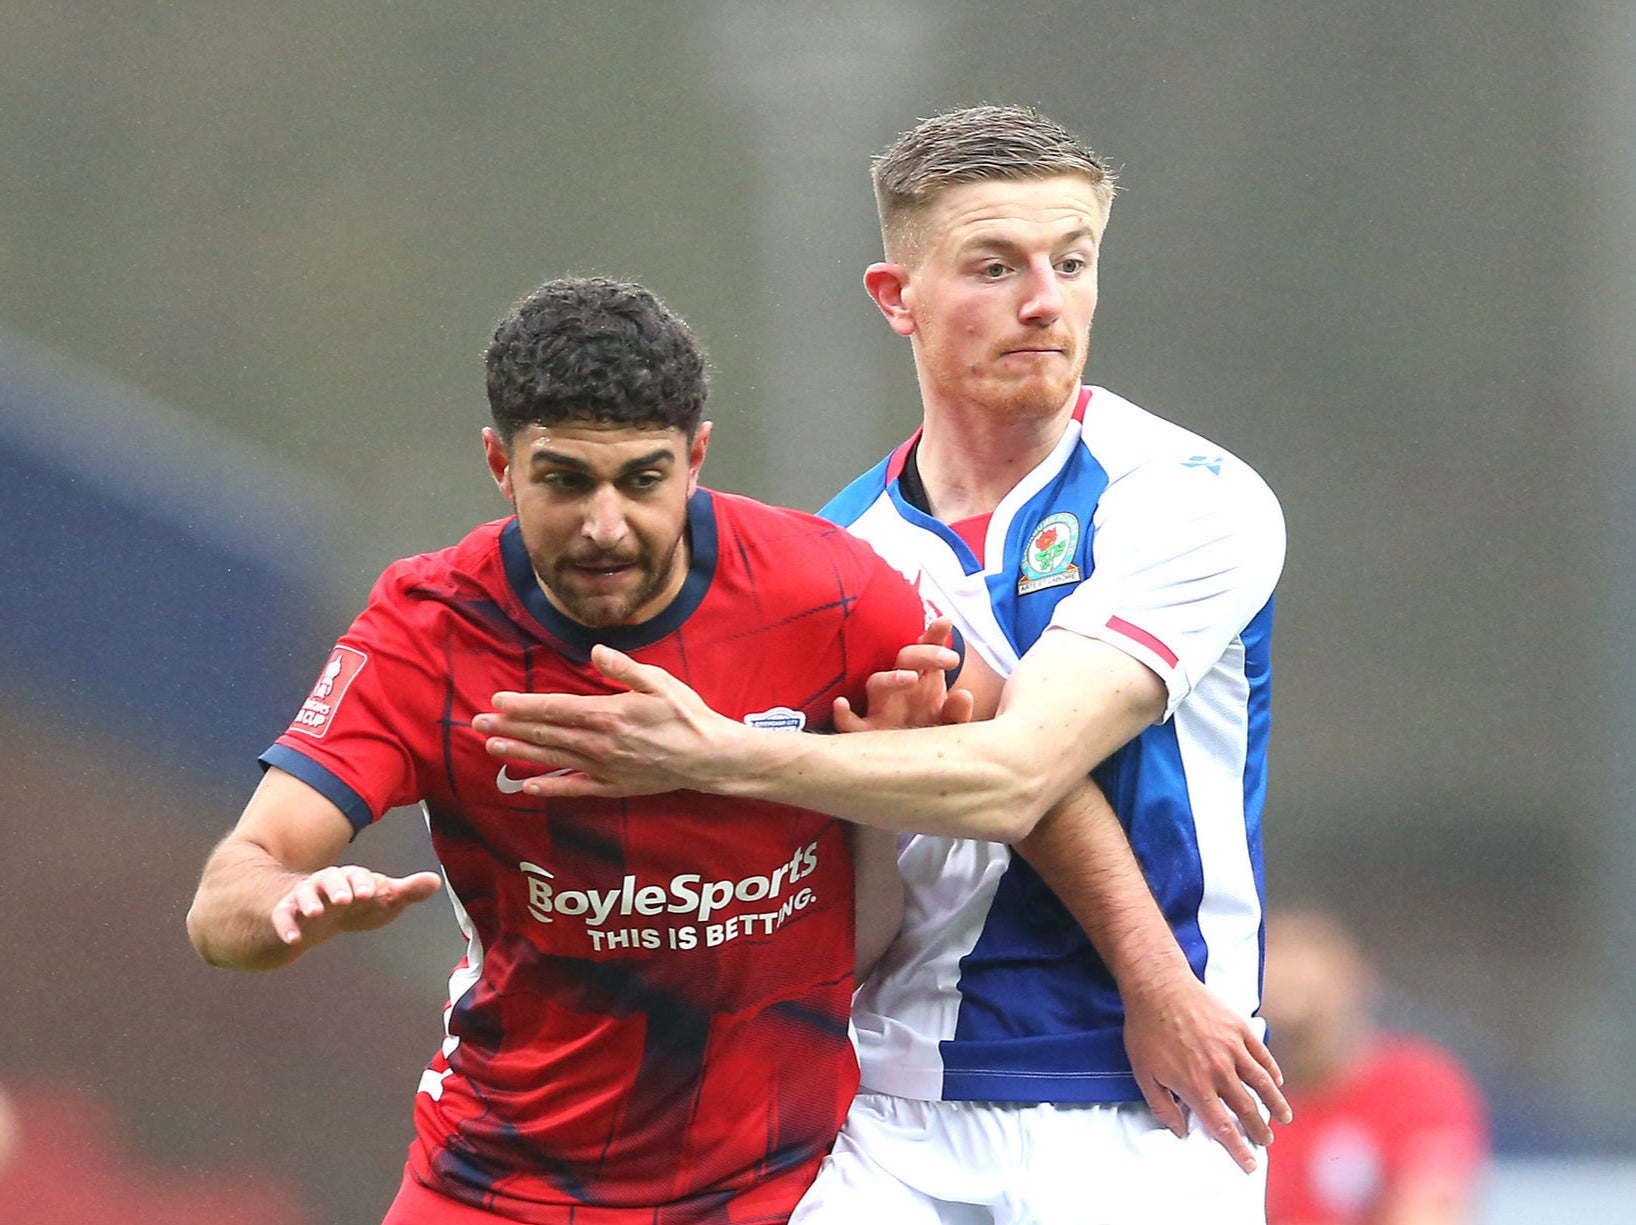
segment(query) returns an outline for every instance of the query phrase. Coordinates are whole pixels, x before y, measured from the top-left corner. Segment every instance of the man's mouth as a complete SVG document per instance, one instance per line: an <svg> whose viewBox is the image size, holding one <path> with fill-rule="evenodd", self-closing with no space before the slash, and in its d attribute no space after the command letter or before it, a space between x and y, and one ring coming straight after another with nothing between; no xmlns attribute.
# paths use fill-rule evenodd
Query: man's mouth
<svg viewBox="0 0 1636 1225"><path fill-rule="evenodd" d="M576 561L570 563L570 569L585 578L593 581L618 578L635 569L635 560L622 560L601 559L592 561Z"/></svg>

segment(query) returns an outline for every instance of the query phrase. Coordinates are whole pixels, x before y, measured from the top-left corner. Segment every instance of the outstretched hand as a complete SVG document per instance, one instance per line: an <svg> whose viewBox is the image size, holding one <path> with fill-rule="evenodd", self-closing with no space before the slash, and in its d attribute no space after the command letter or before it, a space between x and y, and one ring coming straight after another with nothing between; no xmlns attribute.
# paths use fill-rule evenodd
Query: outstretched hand
<svg viewBox="0 0 1636 1225"><path fill-rule="evenodd" d="M895 669L873 673L866 682L866 713L856 713L845 696L834 699L833 715L836 731L848 732L934 726L968 722L972 716L973 698L967 690L948 690L947 674L961 664L960 655L949 646L953 622L941 616L928 625L916 643L905 646L897 655Z"/></svg>
<svg viewBox="0 0 1636 1225"><path fill-rule="evenodd" d="M1122 987L1126 1005L1125 1046L1145 1101L1160 1122L1178 1136L1186 1133L1188 1110L1197 1115L1202 1127L1221 1144L1246 1172L1257 1168L1252 1145L1264 1147L1273 1141L1262 1107L1279 1123L1290 1122L1291 1111L1280 1089L1283 1077L1271 1053L1244 1018L1225 1004L1190 973L1182 973L1135 991Z"/></svg>
<svg viewBox="0 0 1636 1225"><path fill-rule="evenodd" d="M341 932L365 931L380 928L393 921L409 906L433 896L444 882L436 872L418 872L406 877L392 877L355 864L325 867L300 879L275 904L270 915L274 930L282 944L302 950L324 941Z"/></svg>
<svg viewBox="0 0 1636 1225"><path fill-rule="evenodd" d="M627 692L610 695L498 692L493 697L494 711L475 717L473 728L488 737L485 748L495 757L568 772L532 777L524 785L525 794L554 797L642 795L699 786L721 772L728 745L749 729L710 708L694 690L661 668L640 663L600 643L592 649L591 662L608 680L626 687Z"/></svg>

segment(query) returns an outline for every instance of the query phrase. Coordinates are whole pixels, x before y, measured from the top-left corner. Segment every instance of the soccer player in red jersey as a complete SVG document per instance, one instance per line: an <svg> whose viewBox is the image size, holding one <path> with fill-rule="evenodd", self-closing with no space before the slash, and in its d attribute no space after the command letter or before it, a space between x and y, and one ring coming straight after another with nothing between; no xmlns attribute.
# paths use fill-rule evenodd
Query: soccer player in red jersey
<svg viewBox="0 0 1636 1225"><path fill-rule="evenodd" d="M209 856L187 926L207 961L238 969L276 969L338 933L378 928L440 888L437 872L397 878L334 862L352 837L393 808L420 803L467 947L450 980L445 1039L419 1082L413 1143L388 1225L503 1219L538 1225L676 1224L784 1221L809 1183L846 1112L857 1078L846 1026L854 972L854 851L860 855L858 898L885 899L885 941L896 921L893 837L784 804L677 792L629 800L541 800L522 791L534 767L494 759L470 724L499 691L607 693L610 685L588 661L599 642L676 673L737 719L793 732L831 728L837 699L858 710L916 674L890 671L926 627L920 597L861 541L817 518L698 487L709 436L704 359L685 324L642 288L599 278L547 283L502 319L486 357L493 426L483 432L487 467L516 514L478 527L453 547L400 561L385 571L288 729L261 758L267 772L236 826Z"/></svg>
<svg viewBox="0 0 1636 1225"><path fill-rule="evenodd" d="M1281 1128L1269 1164L1267 1211L1269 1225L1466 1225L1475 1219L1478 1186L1489 1148L1485 1105L1473 1078L1451 1052L1420 1036L1379 1030L1373 1017L1374 973L1356 939L1334 915L1306 907L1268 913L1264 1011L1271 1028L1270 1039L1287 1077L1285 1088L1295 1121Z"/></svg>

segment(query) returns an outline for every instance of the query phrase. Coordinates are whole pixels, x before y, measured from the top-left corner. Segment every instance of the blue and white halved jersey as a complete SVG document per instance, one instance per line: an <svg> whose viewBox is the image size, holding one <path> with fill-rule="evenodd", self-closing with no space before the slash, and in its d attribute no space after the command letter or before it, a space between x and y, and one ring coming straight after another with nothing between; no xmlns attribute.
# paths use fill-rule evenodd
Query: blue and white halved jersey
<svg viewBox="0 0 1636 1225"><path fill-rule="evenodd" d="M1207 441L1101 388L1086 387L1056 449L1006 496L988 519L947 526L913 505L912 438L830 501L822 514L872 543L1003 677L1049 627L1106 641L1149 666L1168 686L1166 714L1093 773L1119 816L1152 888L1197 976L1246 1018L1259 1007L1263 883L1260 829L1269 720L1272 595L1285 557L1284 521L1276 498L1254 470ZM1023 859L1003 844L915 834L899 840L908 907L900 936L854 999L853 1020L864 1089L921 1099L1082 1102L1140 1101L1123 1044L1123 1011L1112 976L1065 908Z"/></svg>

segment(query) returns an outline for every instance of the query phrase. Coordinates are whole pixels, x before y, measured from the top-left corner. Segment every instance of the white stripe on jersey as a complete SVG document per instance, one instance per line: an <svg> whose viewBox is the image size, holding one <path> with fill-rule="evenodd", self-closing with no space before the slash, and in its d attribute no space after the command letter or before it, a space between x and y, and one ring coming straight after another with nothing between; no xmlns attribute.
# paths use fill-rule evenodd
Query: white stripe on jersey
<svg viewBox="0 0 1636 1225"><path fill-rule="evenodd" d="M853 1034L863 1070L862 1089L934 1101L942 1096L943 1070L938 1043L953 1037L961 1003L958 967L982 935L996 891L1011 860L1011 849L1004 844L917 834L907 840L899 854L900 872L917 886L906 890L904 919L899 935L854 997Z"/></svg>
<svg viewBox="0 0 1636 1225"><path fill-rule="evenodd" d="M449 1024L454 1007L481 979L485 952L481 939L444 871L445 883L457 923L467 942L466 953L453 969L449 982L449 999L443 1010L445 1038L440 1048L438 1061L444 1065L441 1069L431 1066L422 1071L417 1091L426 1093L434 1100L441 1100L444 1080L452 1073L447 1063L459 1044L459 1038L450 1033ZM431 816L428 806L422 801L421 808L430 832Z"/></svg>
<svg viewBox="0 0 1636 1225"><path fill-rule="evenodd" d="M1228 1004L1247 1017L1259 1006L1261 902L1245 837L1244 785L1247 745L1245 731L1249 686L1244 674L1244 645L1236 638L1219 666L1174 715L1205 882L1196 918L1208 953L1204 981Z"/></svg>

